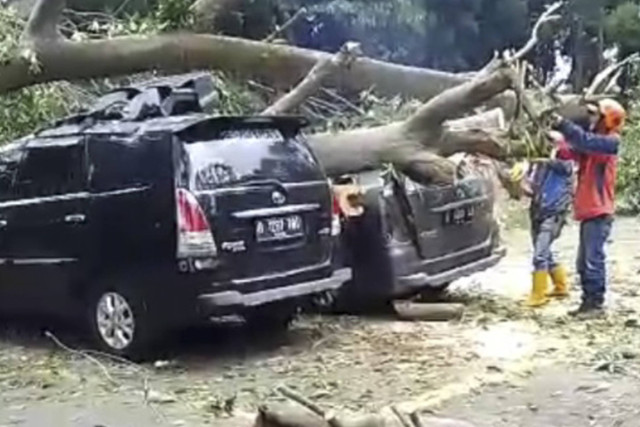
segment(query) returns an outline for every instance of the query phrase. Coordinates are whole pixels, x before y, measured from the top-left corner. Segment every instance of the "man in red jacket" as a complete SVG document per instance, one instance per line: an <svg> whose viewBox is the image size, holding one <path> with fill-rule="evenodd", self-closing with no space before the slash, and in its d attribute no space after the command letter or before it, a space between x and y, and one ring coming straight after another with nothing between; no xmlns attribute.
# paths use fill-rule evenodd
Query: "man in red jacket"
<svg viewBox="0 0 640 427"><path fill-rule="evenodd" d="M587 131L570 121L557 117L554 127L564 135L572 150L579 165L577 189L574 199L574 215L580 223L580 242L577 260L577 271L580 277L583 294L581 306L569 314L584 319L597 317L603 314L603 307L606 288L606 258L604 246L610 234L615 208L615 185L620 135L626 116L624 108L615 100L607 99L589 107L591 129Z"/></svg>

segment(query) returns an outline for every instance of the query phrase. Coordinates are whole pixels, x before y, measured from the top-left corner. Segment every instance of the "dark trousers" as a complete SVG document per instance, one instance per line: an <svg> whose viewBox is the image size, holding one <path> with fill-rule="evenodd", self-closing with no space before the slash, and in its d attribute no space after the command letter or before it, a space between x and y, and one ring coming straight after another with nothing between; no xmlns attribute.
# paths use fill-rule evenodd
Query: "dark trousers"
<svg viewBox="0 0 640 427"><path fill-rule="evenodd" d="M580 225L580 241L577 260L577 269L580 279L583 292L582 298L585 303L593 304L598 306L603 304L606 290L606 262L605 245L611 231L613 220L612 216L602 216L591 219L582 221Z"/></svg>
<svg viewBox="0 0 640 427"><path fill-rule="evenodd" d="M552 271L557 265L552 252L552 243L560 236L564 223L564 215L554 215L540 220L532 219L532 224L531 231L534 251L533 258L533 265L534 271Z"/></svg>

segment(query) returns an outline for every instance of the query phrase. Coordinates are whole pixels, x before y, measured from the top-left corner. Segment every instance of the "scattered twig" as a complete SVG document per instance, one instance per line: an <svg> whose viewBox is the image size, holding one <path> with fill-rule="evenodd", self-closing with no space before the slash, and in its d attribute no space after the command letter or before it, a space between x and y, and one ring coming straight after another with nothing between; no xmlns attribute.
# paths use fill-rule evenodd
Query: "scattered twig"
<svg viewBox="0 0 640 427"><path fill-rule="evenodd" d="M300 18L306 14L307 10L305 7L302 7L289 19L281 26L278 26L275 31L268 36L262 41L269 43L273 42L277 37L289 28Z"/></svg>
<svg viewBox="0 0 640 427"><path fill-rule="evenodd" d="M116 9L113 13L114 16L117 16L127 7L131 0L123 0L122 2Z"/></svg>
<svg viewBox="0 0 640 427"><path fill-rule="evenodd" d="M277 386L277 391L286 397L292 400L324 419L326 414L326 412L312 401L285 386Z"/></svg>
<svg viewBox="0 0 640 427"><path fill-rule="evenodd" d="M403 427L412 427L412 425L404 416L394 404L390 408Z"/></svg>
<svg viewBox="0 0 640 427"><path fill-rule="evenodd" d="M107 367L96 358L89 353L91 353L122 363L134 368L140 372L146 372L145 368L119 356L93 350L80 350L74 349L66 345L60 340L50 331L45 331L44 334L47 338L51 339L59 348L69 353L87 359L99 367L108 381L117 386L120 384L109 374ZM149 401L149 398L151 390L149 383L149 377L145 374L143 377L143 403L148 407L160 418L166 422L168 419L164 414Z"/></svg>
<svg viewBox="0 0 640 427"><path fill-rule="evenodd" d="M330 412L327 412L310 400L285 386L280 386L276 389L284 396L290 399L304 407L327 422L330 427L343 427L339 421L337 420L336 415Z"/></svg>
<svg viewBox="0 0 640 427"><path fill-rule="evenodd" d="M114 385L119 385L119 383L109 374L108 370L104 364L94 357L81 350L77 350L70 347L61 342L54 334L49 331L45 331L44 335L51 340L60 348L69 353L84 358L99 367L105 377L108 381Z"/></svg>
<svg viewBox="0 0 640 427"><path fill-rule="evenodd" d="M410 414L410 418L412 423L414 427L423 427L420 417L417 411L415 411Z"/></svg>
<svg viewBox="0 0 640 427"><path fill-rule="evenodd" d="M360 115L366 115L365 111L359 107L352 103L352 102L336 93L335 91L324 88L322 88L321 91L326 94L343 103L348 107L359 114Z"/></svg>

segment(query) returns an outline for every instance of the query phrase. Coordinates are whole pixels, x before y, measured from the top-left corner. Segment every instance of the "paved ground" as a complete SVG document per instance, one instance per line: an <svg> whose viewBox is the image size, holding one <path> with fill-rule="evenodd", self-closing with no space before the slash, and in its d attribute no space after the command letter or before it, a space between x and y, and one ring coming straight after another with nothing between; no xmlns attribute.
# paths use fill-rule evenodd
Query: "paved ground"
<svg viewBox="0 0 640 427"><path fill-rule="evenodd" d="M467 312L462 322L442 323L401 322L389 317L372 318L307 316L297 322L289 335L281 339L266 337L249 340L242 328L222 327L188 333L176 339L158 365L133 366L60 349L35 328L19 324L6 325L0 339L0 425L43 426L113 426L230 425L229 413L239 425L253 414L259 403L283 400L273 390L279 384L289 385L329 409L370 412L395 403L402 409L422 408L469 420L479 426L554 426L573 427L596 426L640 426L637 403L640 366L639 289L640 224L634 219L618 220L610 248L612 285L609 319L584 324L569 321L564 314L577 300L577 296L534 313L519 306L529 287L529 240L526 230L514 229L505 234L510 254L496 269L456 283L451 298L467 302ZM577 230L573 226L567 229L558 245L567 263L574 257ZM56 335L74 348L84 345L69 330L55 328Z"/></svg>

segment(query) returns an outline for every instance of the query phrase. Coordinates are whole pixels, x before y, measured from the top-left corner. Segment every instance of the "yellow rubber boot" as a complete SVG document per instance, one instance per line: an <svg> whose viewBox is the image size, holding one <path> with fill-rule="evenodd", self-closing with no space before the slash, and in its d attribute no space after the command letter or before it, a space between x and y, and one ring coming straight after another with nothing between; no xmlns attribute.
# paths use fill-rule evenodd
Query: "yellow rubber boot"
<svg viewBox="0 0 640 427"><path fill-rule="evenodd" d="M558 298L565 298L569 296L568 285L568 276L566 270L563 266L559 265L549 272L554 286L553 290L547 296Z"/></svg>
<svg viewBox="0 0 640 427"><path fill-rule="evenodd" d="M546 294L547 290L549 274L545 271L535 271L532 276L532 290L530 295L525 304L526 306L534 308L536 307L540 307L548 303L549 299Z"/></svg>

